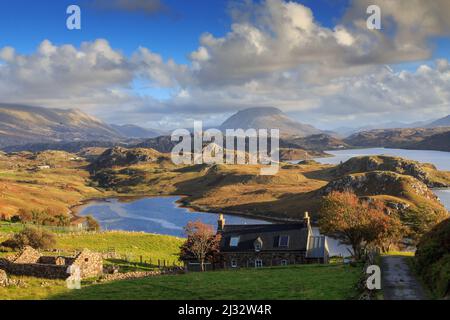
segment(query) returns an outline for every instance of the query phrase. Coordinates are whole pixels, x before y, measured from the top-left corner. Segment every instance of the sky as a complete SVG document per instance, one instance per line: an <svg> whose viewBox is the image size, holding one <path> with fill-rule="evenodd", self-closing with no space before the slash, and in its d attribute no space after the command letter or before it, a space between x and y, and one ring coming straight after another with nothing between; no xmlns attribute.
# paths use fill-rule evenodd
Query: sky
<svg viewBox="0 0 450 320"><path fill-rule="evenodd" d="M194 120L203 120L208 127L219 124L239 109L260 106L278 107L299 121L327 130L343 126L355 127L392 121L412 122L438 118L450 114L450 2L446 0L312 0L294 1L272 0L55 0L0 0L0 102L59 108L77 108L110 123L125 124L130 123L157 129L191 127ZM381 30L368 30L366 8L373 3L381 8ZM67 30L67 6L77 4L81 10L81 30Z"/></svg>

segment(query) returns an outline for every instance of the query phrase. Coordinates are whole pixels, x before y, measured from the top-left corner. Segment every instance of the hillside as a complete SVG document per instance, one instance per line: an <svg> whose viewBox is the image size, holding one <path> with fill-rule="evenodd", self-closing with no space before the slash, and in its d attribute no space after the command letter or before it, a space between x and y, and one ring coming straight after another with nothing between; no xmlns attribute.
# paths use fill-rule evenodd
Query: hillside
<svg viewBox="0 0 450 320"><path fill-rule="evenodd" d="M446 131L448 132L439 133L428 137L419 142L416 143L409 146L411 149L428 150L436 150L450 152L450 131Z"/></svg>
<svg viewBox="0 0 450 320"><path fill-rule="evenodd" d="M226 120L220 127L221 130L232 129L279 129L280 131L280 136L305 136L322 133L321 131L310 125L304 124L293 120L287 115L277 108L261 107L257 108L251 108L239 111Z"/></svg>
<svg viewBox="0 0 450 320"><path fill-rule="evenodd" d="M0 104L0 147L30 143L56 142L63 141L92 140L105 140L109 141L123 138L121 135L108 125L97 119L78 110L72 109L67 110L25 106L8 104Z"/></svg>
<svg viewBox="0 0 450 320"><path fill-rule="evenodd" d="M421 240L418 245L415 258L416 268L424 281L435 295L439 298L449 297L450 293L450 219L446 219L426 234Z"/></svg>
<svg viewBox="0 0 450 320"><path fill-rule="evenodd" d="M346 175L332 181L326 186L319 191L319 195L326 195L334 191L343 192L349 190L364 198L375 199L383 201L390 211L389 214L394 214L398 216L404 225L409 228L409 237L413 239L417 239L435 225L448 217L448 211L438 200L437 196L423 183L411 176L403 175L389 171L371 171L367 172Z"/></svg>
<svg viewBox="0 0 450 320"><path fill-rule="evenodd" d="M0 218L9 218L17 214L21 211L32 212L43 212L53 215L61 214L70 215L70 207L88 198L102 197L108 194L91 186L90 176L85 168L88 164L83 158L78 159L75 154L57 151L46 151L37 154L24 152L20 153L3 155L0 158ZM39 166L46 166L40 170Z"/></svg>
<svg viewBox="0 0 450 320"><path fill-rule="evenodd" d="M382 129L360 132L352 135L343 140L348 144L355 147L376 147L401 148L414 149L417 144L434 135L443 133L450 132L450 127L438 127L436 128L391 129ZM437 150L441 150L441 148L447 148L449 141L443 145L439 145Z"/></svg>
<svg viewBox="0 0 450 320"><path fill-rule="evenodd" d="M298 148L308 150L320 151L327 150L331 150L347 148L349 147L344 141L340 139L327 134L318 134L305 137L285 138L281 139L280 144L281 147L290 148Z"/></svg>
<svg viewBox="0 0 450 320"><path fill-rule="evenodd" d="M349 174L374 171L391 171L399 174L411 176L426 184L429 188L450 187L450 172L441 171L437 170L435 166L431 164L426 164L411 160L409 160L398 157L379 155L381 156L370 156L354 157L330 170L330 173L335 176L341 176Z"/></svg>
<svg viewBox="0 0 450 320"><path fill-rule="evenodd" d="M442 118L434 121L427 125L427 127L432 127L430 128L439 127L450 127L450 115L447 116Z"/></svg>
<svg viewBox="0 0 450 320"><path fill-rule="evenodd" d="M128 149L120 147L115 147L106 150L95 159L90 166L90 170L97 170L122 166L128 166L140 163L151 162L155 162L162 158L162 154L152 149L136 148L132 149Z"/></svg>

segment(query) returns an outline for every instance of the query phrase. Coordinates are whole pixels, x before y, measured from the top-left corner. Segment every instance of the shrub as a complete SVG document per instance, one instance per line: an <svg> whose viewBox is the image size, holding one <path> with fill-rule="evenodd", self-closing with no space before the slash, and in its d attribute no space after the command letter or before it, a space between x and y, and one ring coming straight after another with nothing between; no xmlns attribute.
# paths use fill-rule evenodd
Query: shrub
<svg viewBox="0 0 450 320"><path fill-rule="evenodd" d="M424 281L436 295L442 297L449 293L450 287L450 218L437 225L429 232L422 237L417 247L417 251L415 256L416 268Z"/></svg>
<svg viewBox="0 0 450 320"><path fill-rule="evenodd" d="M5 241L0 245L11 248L18 249L22 248L26 246L30 246L36 249L49 249L53 247L56 243L54 234L45 230L28 227L21 231L22 232L17 233L11 238Z"/></svg>

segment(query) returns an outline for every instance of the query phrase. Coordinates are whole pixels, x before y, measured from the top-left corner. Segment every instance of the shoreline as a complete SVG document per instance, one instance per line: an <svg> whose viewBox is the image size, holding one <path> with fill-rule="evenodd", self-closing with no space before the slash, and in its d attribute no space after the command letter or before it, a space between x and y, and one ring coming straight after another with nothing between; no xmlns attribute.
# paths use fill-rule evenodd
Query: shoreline
<svg viewBox="0 0 450 320"><path fill-rule="evenodd" d="M208 208L200 207L191 204L185 200L190 195L180 195L178 194L166 195L143 194L145 195L112 195L102 198L95 197L97 198L86 199L75 205L70 208L70 211L73 217L84 217L79 215L80 211L83 207L92 202L98 201L99 202L108 202L108 199L116 199L120 202L127 202L123 200L138 200L148 198L158 198L177 197L178 199L173 202L176 207L186 209L190 212L197 212L209 214L224 214L243 218L261 220L272 223L277 223L298 222L301 220L277 218L268 217L263 215L247 214L243 212L220 210L209 210Z"/></svg>

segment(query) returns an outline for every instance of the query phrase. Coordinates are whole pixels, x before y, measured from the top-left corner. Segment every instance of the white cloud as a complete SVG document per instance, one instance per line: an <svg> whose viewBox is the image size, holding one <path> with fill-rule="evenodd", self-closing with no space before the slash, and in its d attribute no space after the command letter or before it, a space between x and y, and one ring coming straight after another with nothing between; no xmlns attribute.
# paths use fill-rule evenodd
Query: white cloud
<svg viewBox="0 0 450 320"><path fill-rule="evenodd" d="M218 121L237 109L256 106L276 106L314 124L328 124L334 121L348 122L357 119L359 123L392 120L412 121L436 117L450 113L450 69L448 59L438 59L435 64L419 66L415 71L394 72L390 64L428 59L431 53L430 38L450 34L447 16L450 11L449 1L438 0L438 5L418 0L379 1L382 8L384 31L369 31L365 26L367 0L354 0L344 19L332 27L324 27L314 19L314 12L299 3L279 0L268 0L260 2L242 2L232 10L233 21L229 32L220 38L207 32L201 35L198 48L190 54L191 64L181 65L145 48L139 48L129 57L114 49L104 40L83 43L79 48L69 45L56 46L45 40L33 54L21 55L12 47L0 48L0 96L4 102L24 103L54 107L76 107L101 116L109 121L136 123L167 127L185 125L194 118ZM136 82L144 88L167 89L171 96L164 100L159 100L134 87Z"/></svg>

